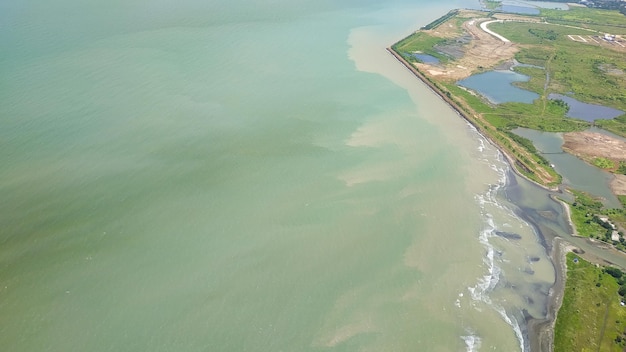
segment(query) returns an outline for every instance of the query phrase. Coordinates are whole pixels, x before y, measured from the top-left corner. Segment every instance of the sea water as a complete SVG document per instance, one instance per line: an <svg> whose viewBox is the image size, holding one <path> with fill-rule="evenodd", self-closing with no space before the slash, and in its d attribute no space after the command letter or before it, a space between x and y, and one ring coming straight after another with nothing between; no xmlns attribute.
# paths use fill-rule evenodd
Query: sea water
<svg viewBox="0 0 626 352"><path fill-rule="evenodd" d="M544 317L548 289L554 279L553 268L535 230L518 215L520 209L508 202L503 191L511 178L500 153L383 49L455 7L477 6L473 1L228 1L58 1L28 0L0 3L1 147L0 154L0 343L6 351L415 351L528 350L524 316Z"/></svg>

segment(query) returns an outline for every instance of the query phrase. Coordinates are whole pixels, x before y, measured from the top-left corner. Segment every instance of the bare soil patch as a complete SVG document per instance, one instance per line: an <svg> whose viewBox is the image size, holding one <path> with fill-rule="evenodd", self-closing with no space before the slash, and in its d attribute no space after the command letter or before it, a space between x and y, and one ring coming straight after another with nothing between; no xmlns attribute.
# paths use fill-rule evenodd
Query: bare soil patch
<svg viewBox="0 0 626 352"><path fill-rule="evenodd" d="M600 157L618 161L622 161L626 160L626 142L599 133L587 132L572 132L564 134L564 142L563 149L568 152L585 160L589 160Z"/></svg>
<svg viewBox="0 0 626 352"><path fill-rule="evenodd" d="M457 81L468 77L478 71L492 69L503 62L512 60L518 49L515 43L505 42L487 33L480 28L480 24L494 18L470 18L481 14L469 11L462 11L458 17L467 19L460 28L448 23L427 32L433 36L448 39L448 43L437 48L438 50L447 54L456 60L446 65L441 64L435 65L420 63L414 64L418 69L450 81ZM495 17L501 20L523 20L528 22L528 18L524 18L514 15L500 14Z"/></svg>
<svg viewBox="0 0 626 352"><path fill-rule="evenodd" d="M615 174L613 179L610 184L610 186L615 195L626 195L626 175L616 174Z"/></svg>

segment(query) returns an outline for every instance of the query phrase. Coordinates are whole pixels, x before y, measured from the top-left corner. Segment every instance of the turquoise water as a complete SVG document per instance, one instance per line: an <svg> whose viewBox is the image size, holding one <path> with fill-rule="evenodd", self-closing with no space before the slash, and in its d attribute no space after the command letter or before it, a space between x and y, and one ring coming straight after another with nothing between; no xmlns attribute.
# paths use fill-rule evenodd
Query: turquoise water
<svg viewBox="0 0 626 352"><path fill-rule="evenodd" d="M140 1L27 1L0 3L1 99L0 202L0 346L9 351L354 351L432 351L519 350L528 345L522 311L541 319L554 272L533 228L516 215L502 194L508 169L497 151L383 50L387 46L454 7L474 6L473 2L276 1L272 2ZM519 233L521 239L511 242L495 235L497 230Z"/></svg>
<svg viewBox="0 0 626 352"><path fill-rule="evenodd" d="M516 87L512 84L515 82L523 82L528 81L529 77L512 71L489 71L482 73L473 75L458 82L459 85L473 90L482 95L494 104L498 104L508 102L532 103L535 99L539 98L539 94Z"/></svg>

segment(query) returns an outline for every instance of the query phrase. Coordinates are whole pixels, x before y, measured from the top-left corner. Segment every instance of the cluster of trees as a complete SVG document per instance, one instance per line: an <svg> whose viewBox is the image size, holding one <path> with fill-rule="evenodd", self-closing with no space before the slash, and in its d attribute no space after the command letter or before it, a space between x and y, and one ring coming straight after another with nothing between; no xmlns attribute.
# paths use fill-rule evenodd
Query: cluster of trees
<svg viewBox="0 0 626 352"><path fill-rule="evenodd" d="M547 30L535 29L532 28L528 29L529 33L539 38L554 41L552 40L556 40L558 35L557 34L554 30Z"/></svg>
<svg viewBox="0 0 626 352"><path fill-rule="evenodd" d="M623 297L626 296L626 276L620 269L615 267L608 266L603 269L605 273L610 275L615 278L620 286L619 291L618 289L618 294Z"/></svg>
<svg viewBox="0 0 626 352"><path fill-rule="evenodd" d="M552 99L554 100L550 100L550 103L561 108L565 110L565 113L569 112L570 108L569 104L567 104L564 100L560 99Z"/></svg>

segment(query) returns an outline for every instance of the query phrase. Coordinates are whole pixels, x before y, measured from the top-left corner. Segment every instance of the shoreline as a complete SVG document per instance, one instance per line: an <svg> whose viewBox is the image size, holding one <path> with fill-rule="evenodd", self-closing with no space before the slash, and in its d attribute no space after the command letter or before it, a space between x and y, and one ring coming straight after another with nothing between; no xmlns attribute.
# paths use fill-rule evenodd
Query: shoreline
<svg viewBox="0 0 626 352"><path fill-rule="evenodd" d="M546 318L540 319L527 317L526 321L529 343L531 351L553 351L554 328L558 311L561 305L564 292L567 269L565 255L575 247L565 244L563 239L553 235L548 242L546 237L537 224L527 216L523 216L524 220L530 223L536 230L553 265L555 269L555 281L549 293ZM479 125L449 97L417 69L389 47L387 51L416 77L445 102L460 116L476 129L479 134L500 151L515 174L529 181L535 185L547 191L554 192L561 190L557 189L551 189L530 179L517 170L515 166L515 159L483 132L483 128ZM569 207L565 205L568 221L572 231L576 231L570 216Z"/></svg>
<svg viewBox="0 0 626 352"><path fill-rule="evenodd" d="M547 191L554 192L560 191L558 187L552 188L548 187L533 180L520 172L515 166L517 164L516 159L509 154L485 133L483 133L483 127L476 123L472 117L460 107L449 97L444 93L420 71L403 58L390 47L385 49L398 61L431 90L445 102L460 116L470 124L490 143L500 151L507 160L508 163L515 174L525 179L539 187Z"/></svg>

